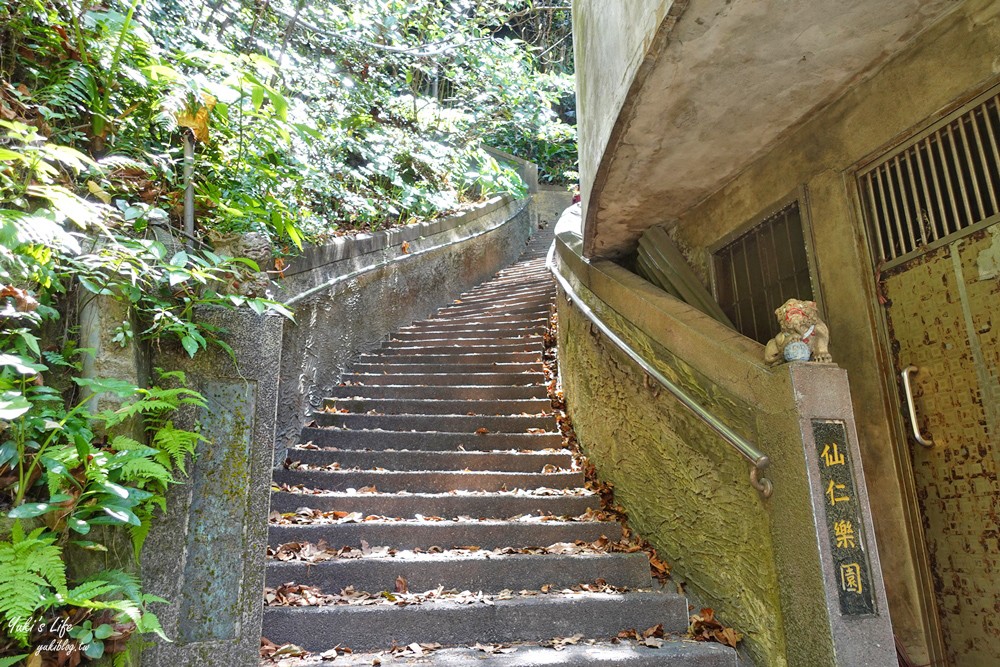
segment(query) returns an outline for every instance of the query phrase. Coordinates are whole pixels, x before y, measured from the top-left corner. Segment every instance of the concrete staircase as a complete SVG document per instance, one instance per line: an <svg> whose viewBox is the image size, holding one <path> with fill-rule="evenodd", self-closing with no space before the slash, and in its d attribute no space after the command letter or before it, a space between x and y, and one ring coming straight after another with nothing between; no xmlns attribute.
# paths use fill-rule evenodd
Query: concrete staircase
<svg viewBox="0 0 1000 667"><path fill-rule="evenodd" d="M264 637L277 644L294 644L320 655L340 645L355 652L337 657L336 664L477 665L564 665L736 665L736 654L725 647L670 638L687 630L687 600L654 584L645 552L615 552L622 527L599 513L600 498L584 488L584 478L564 444L547 395L542 353L554 288L543 262L552 233L533 238L521 260L427 319L399 331L375 353L361 355L290 453L285 469L275 471L270 530ZM625 629L645 630L663 625L646 643L612 639ZM374 658L365 652L423 644L424 648ZM436 644L452 647L416 655Z"/></svg>

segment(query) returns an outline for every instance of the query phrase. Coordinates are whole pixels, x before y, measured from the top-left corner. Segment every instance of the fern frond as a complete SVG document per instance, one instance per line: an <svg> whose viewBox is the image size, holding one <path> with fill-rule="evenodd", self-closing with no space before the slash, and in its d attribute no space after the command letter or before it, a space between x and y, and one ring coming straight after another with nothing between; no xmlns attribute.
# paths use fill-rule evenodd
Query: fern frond
<svg viewBox="0 0 1000 667"><path fill-rule="evenodd" d="M47 587L47 582L41 577L22 568L13 567L10 563L0 563L0 614L8 625L7 633L23 643L27 641L27 632L23 631L24 622L35 614L43 606L43 598L40 591Z"/></svg>
<svg viewBox="0 0 1000 667"><path fill-rule="evenodd" d="M184 387L170 388L153 387L145 391L146 401L164 401L171 404L172 407L189 404L205 407L206 403L204 397L199 393L195 391Z"/></svg>
<svg viewBox="0 0 1000 667"><path fill-rule="evenodd" d="M127 599L131 600L137 603L142 600L141 586L140 582L136 575L130 573L119 569L108 569L100 572L92 577L89 577L85 582L100 582L112 585Z"/></svg>
<svg viewBox="0 0 1000 667"><path fill-rule="evenodd" d="M194 454L197 444L206 439L198 433L174 428L172 422L168 421L156 432L153 438L152 446L160 450L165 455L156 457L156 460L165 466L173 466L180 470L182 474L186 474L186 456Z"/></svg>
<svg viewBox="0 0 1000 667"><path fill-rule="evenodd" d="M174 479L170 472L160 463L154 460L147 458L136 458L124 464L120 469L121 481L130 481L157 482L164 487L173 482Z"/></svg>
<svg viewBox="0 0 1000 667"><path fill-rule="evenodd" d="M113 438L110 444L111 449L118 451L132 451L140 449L145 449L147 446L131 438L120 435Z"/></svg>
<svg viewBox="0 0 1000 667"><path fill-rule="evenodd" d="M100 602L85 606L95 609L105 609L117 612L118 617L124 615L134 622L138 626L141 622L143 612L140 607L130 600L110 600L112 601Z"/></svg>
<svg viewBox="0 0 1000 667"><path fill-rule="evenodd" d="M108 155L98 160L99 164L107 169L112 170L118 169L139 170L151 175L155 175L155 171L148 163L142 162L125 155L115 154Z"/></svg>
<svg viewBox="0 0 1000 667"><path fill-rule="evenodd" d="M10 634L21 642L27 641L27 633L20 626L40 609L46 608L45 595L52 589L64 594L66 590L66 575L60 547L53 545L55 537L43 536L44 528L38 528L25 537L20 522L15 522L11 532L12 542L0 542L0 617L7 622Z"/></svg>
<svg viewBox="0 0 1000 667"><path fill-rule="evenodd" d="M78 61L68 60L55 66L52 72L49 84L40 90L36 92L36 97L50 106L73 110L81 114L95 107L100 98L100 94L96 79L88 68Z"/></svg>
<svg viewBox="0 0 1000 667"><path fill-rule="evenodd" d="M127 419L133 416L143 414L143 415L156 414L169 411L176 409L177 404L166 400L149 398L140 400L124 405L115 411L116 416L122 419Z"/></svg>
<svg viewBox="0 0 1000 667"><path fill-rule="evenodd" d="M14 546L27 571L38 575L59 592L65 594L67 586L65 564L62 558L62 552L60 548L42 540L30 540Z"/></svg>
<svg viewBox="0 0 1000 667"><path fill-rule="evenodd" d="M141 621L137 623L137 629L143 634L152 632L156 634L165 641L171 641L166 635L157 616L151 612L147 611L142 614Z"/></svg>
<svg viewBox="0 0 1000 667"><path fill-rule="evenodd" d="M85 582L71 589L66 597L66 603L77 606L83 606L79 603L118 591L118 586L102 580L94 580Z"/></svg>
<svg viewBox="0 0 1000 667"><path fill-rule="evenodd" d="M167 370L157 367L155 371L160 382L176 382L182 386L187 384L186 374L180 370ZM174 116L173 112L171 110L171 116Z"/></svg>
<svg viewBox="0 0 1000 667"><path fill-rule="evenodd" d="M130 524L129 528L133 546L133 551L136 562L138 562L145 541L151 529L151 515L149 511L143 511L140 509L136 513L140 520L140 524L138 526ZM153 499L159 506L164 507L165 503L163 496L159 496Z"/></svg>

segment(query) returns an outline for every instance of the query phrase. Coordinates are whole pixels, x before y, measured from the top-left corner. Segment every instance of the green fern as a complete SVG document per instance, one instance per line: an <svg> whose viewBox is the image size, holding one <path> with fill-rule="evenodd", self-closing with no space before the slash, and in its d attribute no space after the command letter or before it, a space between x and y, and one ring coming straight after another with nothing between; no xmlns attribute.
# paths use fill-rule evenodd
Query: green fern
<svg viewBox="0 0 1000 667"><path fill-rule="evenodd" d="M111 585L115 588L116 592L137 603L142 603L141 585L136 575L130 573L119 569L111 569L109 570L104 570L84 580L84 585L91 583L99 583Z"/></svg>
<svg viewBox="0 0 1000 667"><path fill-rule="evenodd" d="M52 589L63 595L67 594L65 566L60 548L54 545L55 537L42 535L45 528L38 528L25 537L19 521L14 523L10 542L0 542L0 615L7 624L11 635L23 644L27 642L27 633L23 627L24 622L46 606L46 599Z"/></svg>
<svg viewBox="0 0 1000 667"><path fill-rule="evenodd" d="M85 604L95 598L112 593L117 592L118 587L103 580L95 580L85 582L71 589L65 599L66 604L76 606L85 606Z"/></svg>
<svg viewBox="0 0 1000 667"><path fill-rule="evenodd" d="M123 405L112 411L102 412L99 416L107 426L113 426L137 416L155 417L171 413L179 407L184 405L205 406L204 398L196 391L182 387L165 389L158 387L153 387L148 389L140 389L138 393L139 398Z"/></svg>
<svg viewBox="0 0 1000 667"><path fill-rule="evenodd" d="M22 655L7 657L0 658L0 667L13 667L19 663L30 654L22 654Z"/></svg>
<svg viewBox="0 0 1000 667"><path fill-rule="evenodd" d="M162 464L152 458L160 454L159 450L143 444L133 439L123 436L117 436L111 443L110 447L118 453L115 457L120 476L118 482L138 482L137 486L145 489L151 482L162 489L175 481L171 472Z"/></svg>
<svg viewBox="0 0 1000 667"><path fill-rule="evenodd" d="M175 481L170 472L159 462L146 458L136 458L125 463L121 468L121 480L131 482L142 482L141 486L145 487L151 482L156 482L164 486Z"/></svg>
<svg viewBox="0 0 1000 667"><path fill-rule="evenodd" d="M186 457L194 454L197 443L207 440L198 433L174 428L172 421L168 421L154 434L152 446L161 452L155 457L156 461L167 467L174 467L180 470L182 474L186 474Z"/></svg>

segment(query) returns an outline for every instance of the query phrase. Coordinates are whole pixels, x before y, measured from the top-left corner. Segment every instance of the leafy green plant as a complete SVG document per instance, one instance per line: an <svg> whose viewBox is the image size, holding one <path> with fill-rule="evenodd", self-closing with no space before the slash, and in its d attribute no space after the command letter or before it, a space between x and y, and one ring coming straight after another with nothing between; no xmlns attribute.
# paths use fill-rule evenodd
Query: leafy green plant
<svg viewBox="0 0 1000 667"><path fill-rule="evenodd" d="M204 239L231 233L266 232L284 254L329 234L404 224L445 214L487 195L525 192L516 172L479 149L482 142L540 163L543 182L574 179L575 135L565 110L572 99L564 70L568 19L567 1L489 0L474 3L431 0L332 0L287 10L281 3L178 0L22 0L0 4L0 317L0 501L16 525L10 541L0 542L0 667L14 664L52 632L14 625L25 617L67 624L85 659L120 654L130 635L161 631L137 580L111 568L68 582L63 560L72 549L103 550L108 536L128 530L137 555L171 485L181 483L201 435L175 426L175 410L203 405L179 373L164 371L147 387L112 378L84 377L79 311L108 299L121 305L124 316L107 343L129 346L174 347L193 357L214 346L230 353L220 333L201 317L204 308L246 308L292 314L268 298L239 294L243 282L268 267L206 251ZM181 232L187 182L194 186L194 236ZM184 146L196 138L193 177L185 169Z"/></svg>
<svg viewBox="0 0 1000 667"><path fill-rule="evenodd" d="M33 125L3 122L6 143L0 151L0 306L7 325L0 333L0 491L14 505L6 514L15 521L11 540L0 545L0 653L46 640L29 620L71 618L80 650L89 658L121 651L132 633L163 633L146 604L159 599L142 593L136 580L117 570L105 570L74 584L67 581L63 550L69 546L95 551L108 549L95 537L97 527L128 527L137 557L158 509L164 509L167 488L180 482L201 435L175 427L170 417L178 408L204 406L203 397L186 387L183 373L163 371L154 385L143 387L112 378L83 377L79 359L90 351L77 349L75 326L62 323L68 295L78 292L125 303L128 317L119 330L125 343L144 339L162 344L174 339L191 356L214 342L226 349L214 329L198 321L198 306L273 308L290 315L280 304L225 293L232 281L258 266L248 260L184 251L171 254L157 241L126 236L137 229L119 214L130 209L87 200L73 190L75 178L101 178L102 166L75 150L50 144ZM145 438L129 437L126 424L138 420L146 430ZM95 408L94 395L114 396L109 408ZM25 536L20 521L29 521L38 526ZM62 349L51 345L61 328ZM138 333L129 333L132 321L140 323Z"/></svg>
<svg viewBox="0 0 1000 667"><path fill-rule="evenodd" d="M46 533L45 528L38 528L26 535L18 521L14 523L10 542L0 542L0 616L7 625L7 632L24 646L31 632L33 616L48 606L45 593L52 591L59 594L67 594L66 572L61 548L55 544L55 537Z"/></svg>

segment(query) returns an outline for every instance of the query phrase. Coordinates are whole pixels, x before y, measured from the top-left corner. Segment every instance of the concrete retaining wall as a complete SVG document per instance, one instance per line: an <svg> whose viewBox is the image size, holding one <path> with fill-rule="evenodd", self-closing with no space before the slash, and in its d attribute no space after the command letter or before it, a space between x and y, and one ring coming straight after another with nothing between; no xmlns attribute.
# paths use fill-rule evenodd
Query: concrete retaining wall
<svg viewBox="0 0 1000 667"><path fill-rule="evenodd" d="M895 665L894 651L845 372L833 365L807 363L767 368L763 362L763 348L610 261L583 261L579 214L567 213L559 223L554 260L558 272L592 311L655 368L747 440L754 442L772 460L766 474L774 486L773 496L765 500L750 484L748 462L665 389L647 380L645 373L561 294L558 301L560 370L570 412L580 443L603 478L615 484L616 500L627 509L633 527L656 546L692 599L715 609L720 619L745 635L744 652L755 664L769 667ZM858 505L872 569L871 590L877 614L845 617L838 608L837 564L831 558L813 426L818 419L843 423L851 453Z"/></svg>
<svg viewBox="0 0 1000 667"><path fill-rule="evenodd" d="M205 395L208 406L197 410L183 410L173 419L182 429L198 427L206 439L198 444L187 482L170 487L167 499L167 512L157 518L142 551L143 591L166 598L170 603L153 605L172 643L158 641L141 655L141 667L250 667L259 663L259 645L262 616L267 520L278 384L276 380L280 365L283 318L274 314L259 316L248 309L235 311L213 310L203 313L201 319L228 332L222 338L231 346L235 360L214 345L192 361L181 349L160 349L153 360L162 367L186 371L189 386Z"/></svg>
<svg viewBox="0 0 1000 667"><path fill-rule="evenodd" d="M499 196L468 212L435 221L348 239L340 239L329 245L311 249L284 274L282 300L295 310L296 323L287 323L284 333L275 464L282 462L287 446L297 438L308 414L321 405L330 388L336 385L349 360L363 351L375 349L393 330L427 316L465 290L484 280L519 256L534 229L528 199L515 200Z"/></svg>
<svg viewBox="0 0 1000 667"><path fill-rule="evenodd" d="M285 273L282 298L297 312L295 324L275 315L258 316L249 311L207 311L202 317L226 332L222 337L233 349L235 360L215 346L192 360L179 349L157 349L153 364L186 371L190 386L207 397L208 409L182 411L174 421L189 428L198 422L207 440L199 445L188 483L172 487L168 495L169 511L156 522L142 553L143 590L167 598L171 603L154 606L172 643L158 642L141 656L142 667L249 667L258 663L271 465L284 459L284 445L297 437L306 416L337 381L348 359L364 350L376 347L392 330L427 315L459 293L486 278L519 255L532 231L529 201L498 197L465 213L429 223L347 239L307 250Z"/></svg>

